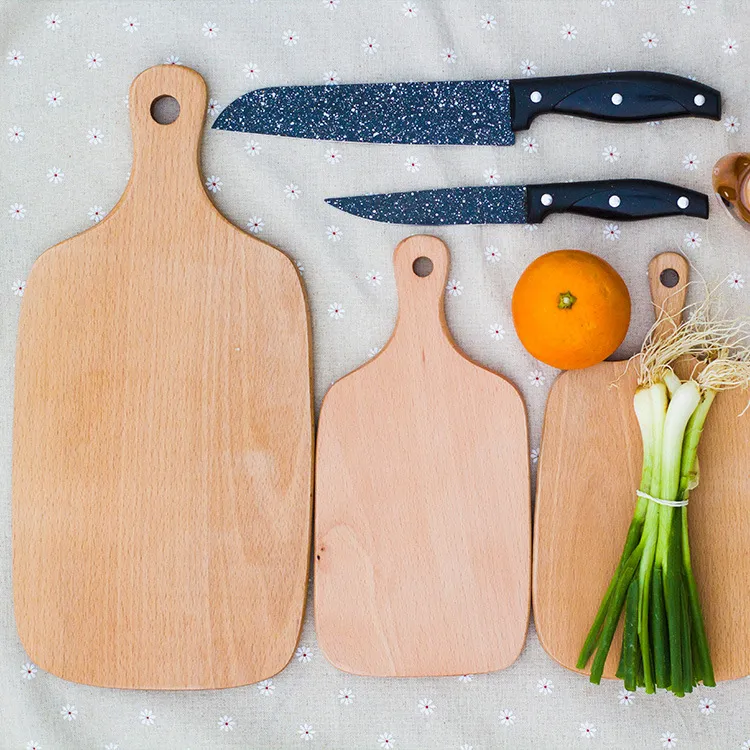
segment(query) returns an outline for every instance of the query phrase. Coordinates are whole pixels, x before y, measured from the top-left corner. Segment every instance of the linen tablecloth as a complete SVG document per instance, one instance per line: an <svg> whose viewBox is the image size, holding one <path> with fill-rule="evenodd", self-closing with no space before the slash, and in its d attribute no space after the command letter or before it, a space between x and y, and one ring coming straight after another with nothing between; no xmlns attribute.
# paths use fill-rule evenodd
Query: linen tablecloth
<svg viewBox="0 0 750 750"><path fill-rule="evenodd" d="M487 750L491 748L658 748L733 750L750 748L750 683L743 679L677 699L670 695L628 695L613 681L598 687L558 666L543 652L531 627L526 648L516 664L501 673L441 679L371 679L346 675L327 663L317 644L310 606L296 656L284 671L263 684L221 691L185 692L116 691L71 684L36 669L18 641L12 609L10 492L13 365L19 305L31 265L45 248L98 222L116 202L128 178L131 148L126 97L131 80L147 66L167 62L192 66L206 78L211 96L203 144L202 171L216 205L234 223L285 250L299 264L309 296L313 325L316 406L331 383L368 359L388 338L398 309L390 255L409 228L373 223L341 213L323 203L324 196L464 185L632 177L664 179L710 193L711 166L720 155L746 147L750 123L747 89L750 54L749 3L725 0L539 0L535 2L362 0L95 2L0 2L2 133L0 141L0 308L2 315L0 402L0 749L285 748ZM648 69L693 76L723 91L723 121L688 120L621 126L556 116L539 118L513 148L404 146L314 142L207 130L220 109L248 89L269 85L540 76L609 70ZM528 356L514 334L509 299L520 272L539 253L558 248L585 248L606 258L626 280L634 300L631 327L617 357L635 352L652 320L646 265L655 252L680 248L708 280L721 282L725 303L738 314L747 314L750 234L717 208L708 222L678 218L630 224L555 216L539 227L491 226L435 228L451 249L453 292L446 296L447 320L458 343L470 357L514 380L528 404L532 460L536 460L544 403L557 372Z"/></svg>

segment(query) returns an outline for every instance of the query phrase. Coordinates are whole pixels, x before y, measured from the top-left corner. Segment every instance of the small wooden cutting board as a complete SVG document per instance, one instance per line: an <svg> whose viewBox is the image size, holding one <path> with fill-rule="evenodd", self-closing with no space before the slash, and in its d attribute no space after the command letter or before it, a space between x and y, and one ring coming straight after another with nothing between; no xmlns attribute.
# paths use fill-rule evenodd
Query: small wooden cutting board
<svg viewBox="0 0 750 750"><path fill-rule="evenodd" d="M546 408L539 463L534 534L533 606L537 635L548 654L562 665L574 671L578 655L621 554L634 506L641 473L642 443L632 401L637 383L637 364L613 361L561 374L552 387ZM711 408L699 446L700 484L690 494L689 517L691 557L700 595L716 680L734 679L750 674L750 596L746 583L750 578L750 557L742 552L750 539L750 474L747 469L750 451L750 416L738 417L747 404L748 392L720 392ZM653 259L648 269L654 307L675 320L684 306L689 270L687 260L678 253L663 253ZM605 665L604 677L614 678L622 640L621 622ZM671 289L662 283L670 269L676 271L680 281ZM661 325L670 325L666 316Z"/></svg>
<svg viewBox="0 0 750 750"><path fill-rule="evenodd" d="M44 252L34 265L23 300L17 348L13 467L13 532L15 612L19 634L31 660L59 677L92 685L129 688L220 688L256 682L281 670L293 655L301 626L307 579L311 514L312 416L308 312L302 286L293 263L283 253L235 228L214 209L205 192L198 165L199 142L206 109L206 87L200 75L186 67L162 65L137 76L129 92L134 155L131 179L119 203L99 225ZM176 98L180 117L169 125L158 124L149 113L153 102L164 94Z"/></svg>
<svg viewBox="0 0 750 750"><path fill-rule="evenodd" d="M315 609L317 638L330 662L349 673L380 676L425 676L488 672L509 666L519 656L527 632L530 591L530 527L529 460L525 407L513 384L471 361L456 348L445 323L443 297L449 262L448 248L435 237L417 236L404 240L395 251L394 261L400 311L393 335L379 355L332 386L323 402L319 424L316 466ZM418 258L431 260L433 272L422 278L413 268Z"/></svg>

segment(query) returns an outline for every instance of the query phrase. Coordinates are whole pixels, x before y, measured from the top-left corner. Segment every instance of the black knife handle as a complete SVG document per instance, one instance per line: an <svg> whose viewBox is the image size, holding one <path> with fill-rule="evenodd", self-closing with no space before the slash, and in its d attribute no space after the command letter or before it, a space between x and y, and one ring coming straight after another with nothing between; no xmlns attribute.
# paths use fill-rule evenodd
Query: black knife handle
<svg viewBox="0 0 750 750"><path fill-rule="evenodd" d="M685 116L702 117L717 120L721 117L721 96L719 91L693 80L665 73L631 71L627 72L578 75L516 80L510 81L511 99L511 124L513 131L526 130L536 115L553 112L609 121L646 121Z"/></svg>
<svg viewBox="0 0 750 750"><path fill-rule="evenodd" d="M707 195L664 182L634 179L605 181L576 182L528 185L526 194L528 217L528 223L538 223L551 213L566 212L582 214L603 219L623 221L679 215L707 219L709 211Z"/></svg>

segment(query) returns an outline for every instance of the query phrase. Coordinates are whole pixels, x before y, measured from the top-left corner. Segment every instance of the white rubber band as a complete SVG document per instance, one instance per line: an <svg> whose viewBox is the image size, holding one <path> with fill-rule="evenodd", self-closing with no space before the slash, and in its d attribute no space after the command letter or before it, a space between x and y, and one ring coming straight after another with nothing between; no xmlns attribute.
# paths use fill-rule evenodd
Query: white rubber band
<svg viewBox="0 0 750 750"><path fill-rule="evenodd" d="M684 507L688 505L688 499L671 501L653 497L647 493L637 490L636 492L637 496L647 499L661 505L669 507Z"/></svg>

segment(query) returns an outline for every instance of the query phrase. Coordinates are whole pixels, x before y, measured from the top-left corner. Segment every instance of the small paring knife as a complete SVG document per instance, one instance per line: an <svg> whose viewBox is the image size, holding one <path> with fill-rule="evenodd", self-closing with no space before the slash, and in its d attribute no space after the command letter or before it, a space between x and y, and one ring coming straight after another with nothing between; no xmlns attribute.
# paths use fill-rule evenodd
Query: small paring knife
<svg viewBox="0 0 750 750"><path fill-rule="evenodd" d="M327 203L348 213L379 222L422 225L493 224L531 224L541 222L548 214L565 212L581 214L602 219L624 221L679 215L707 219L709 211L707 195L664 182L634 179L604 181L573 182L526 185L464 187L417 191L364 195L326 199Z"/></svg>
<svg viewBox="0 0 750 750"><path fill-rule="evenodd" d="M323 140L411 144L514 145L516 132L528 129L532 120L538 115L553 112L615 122L645 121L687 116L721 119L721 96L717 90L687 78L656 72L630 71L529 79L383 83L259 88L238 98L223 110L213 125L217 129Z"/></svg>

